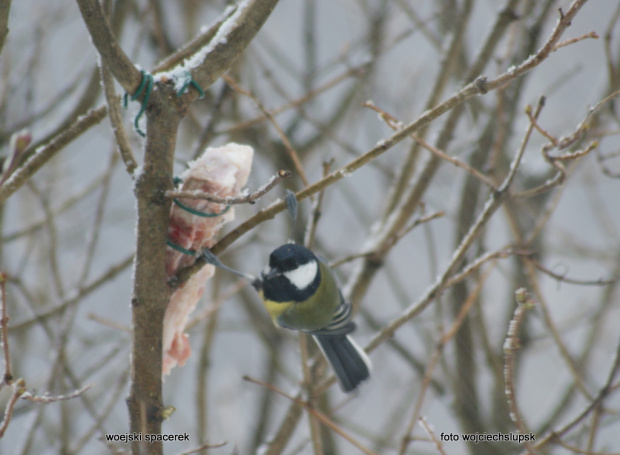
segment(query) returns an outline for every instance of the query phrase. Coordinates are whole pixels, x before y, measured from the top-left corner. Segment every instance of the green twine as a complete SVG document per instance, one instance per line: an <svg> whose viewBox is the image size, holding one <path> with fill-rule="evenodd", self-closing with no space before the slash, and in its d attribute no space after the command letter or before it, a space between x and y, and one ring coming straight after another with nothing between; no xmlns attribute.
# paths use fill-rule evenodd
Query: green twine
<svg viewBox="0 0 620 455"><path fill-rule="evenodd" d="M174 199L174 203L181 208L191 214L202 217L215 217L220 216L226 213L231 207L230 205L226 206L220 213L213 213L209 214L195 210L190 207L186 206L181 203L176 199ZM194 256L195 252L186 249L174 243L168 239L167 241L167 245L180 252L184 254Z"/></svg>
<svg viewBox="0 0 620 455"><path fill-rule="evenodd" d="M167 245L176 250L182 253L187 255L194 256L196 252L189 250L188 250L176 244L169 240L167 240Z"/></svg>
<svg viewBox="0 0 620 455"><path fill-rule="evenodd" d="M198 216L207 218L216 217L220 216L226 213L232 206L228 205L220 212L218 213L205 213L194 209L185 205L180 202L175 198L173 201L177 206L191 214Z"/></svg>
<svg viewBox="0 0 620 455"><path fill-rule="evenodd" d="M227 205L221 212L217 213L205 213L194 209L181 203L176 197L173 201L177 206L189 213L201 217L205 217L209 218L216 217L220 216L226 213L231 207L231 205ZM174 243L168 239L167 241L167 245L176 250L182 253L187 255L194 256L195 252L186 249ZM175 185L179 185L183 180L179 177L175 176L173 180Z"/></svg>
<svg viewBox="0 0 620 455"><path fill-rule="evenodd" d="M232 207L228 204L221 212L217 213L207 213L199 211L185 205L175 198L173 201L177 206L191 214L202 217L208 218L217 217L223 215ZM183 181L179 176L173 177L173 182L175 186L179 186Z"/></svg>
<svg viewBox="0 0 620 455"><path fill-rule="evenodd" d="M143 114L145 112L153 85L153 79L152 75L143 70L141 70L142 79L138 88L135 93L130 97L131 101L135 100L142 95L142 93L146 86L146 91L139 111L134 120L134 126L137 133L143 137L147 136L140 128L138 123L140 118ZM125 93L123 100L123 106L126 110L128 103L128 93Z"/></svg>
<svg viewBox="0 0 620 455"><path fill-rule="evenodd" d="M177 97L182 96L190 85L194 88L199 92L199 99L203 99L205 97L205 93L199 84L195 81L193 79L190 72L185 73L184 81L182 86L177 93Z"/></svg>
<svg viewBox="0 0 620 455"><path fill-rule="evenodd" d="M139 128L139 120L145 111L148 104L149 99L153 86L153 76L144 70L141 70L142 79L138 88L135 93L131 96L130 100L133 101L140 97L145 89L144 97L139 111L134 120L134 126L136 131L140 136L145 137L146 133ZM199 100L205 97L204 91L198 83L192 79L191 73L186 72L183 84L181 88L177 93L177 97L181 97L190 85L197 90L199 94ZM125 92L123 99L123 107L126 109L128 105L128 100L129 94Z"/></svg>
<svg viewBox="0 0 620 455"><path fill-rule="evenodd" d="M172 200L177 206L191 214L202 217L208 217L206 218L216 217L220 216L226 213L231 207L231 205L227 205L221 212L217 213L205 213L194 209L183 204L176 198ZM168 239L167 241L167 245L176 250L184 254L192 256L196 254L194 251L188 250L174 243ZM181 178L176 175L173 179L174 185L177 186L183 182Z"/></svg>

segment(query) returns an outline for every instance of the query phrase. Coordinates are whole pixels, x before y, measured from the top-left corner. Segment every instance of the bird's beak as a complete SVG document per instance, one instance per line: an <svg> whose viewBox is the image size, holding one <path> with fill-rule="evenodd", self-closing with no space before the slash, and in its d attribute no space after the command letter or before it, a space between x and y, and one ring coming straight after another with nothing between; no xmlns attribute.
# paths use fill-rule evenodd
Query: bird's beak
<svg viewBox="0 0 620 455"><path fill-rule="evenodd" d="M263 276L263 280L267 280L273 278L282 274L281 270L279 268L275 267L271 269L270 269L268 273L267 274Z"/></svg>
<svg viewBox="0 0 620 455"><path fill-rule="evenodd" d="M260 277L255 278L251 283L254 288L258 291L262 288L264 281L273 278L282 274L281 270L277 268L271 268L268 273L261 273Z"/></svg>
<svg viewBox="0 0 620 455"><path fill-rule="evenodd" d="M260 277L256 277L251 283L251 284L255 289L256 291L260 291L262 288L262 280Z"/></svg>

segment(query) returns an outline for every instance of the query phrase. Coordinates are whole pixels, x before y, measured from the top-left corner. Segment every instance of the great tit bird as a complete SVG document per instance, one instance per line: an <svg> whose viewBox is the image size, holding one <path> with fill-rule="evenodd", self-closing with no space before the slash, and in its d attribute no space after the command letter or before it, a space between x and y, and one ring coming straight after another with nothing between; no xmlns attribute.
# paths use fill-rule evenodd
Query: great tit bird
<svg viewBox="0 0 620 455"><path fill-rule="evenodd" d="M318 257L306 247L290 242L277 248L269 255L269 262L259 278L255 279L252 284L257 290L275 324L284 328L306 332L313 336L334 370L344 392L351 392L363 381L370 377L370 361L366 354L353 340L349 335L356 327L351 320L352 312L351 304L345 301L338 287L331 269L326 262Z"/></svg>
<svg viewBox="0 0 620 455"><path fill-rule="evenodd" d="M277 248L270 254L268 264L258 278L239 272L224 265L207 248L200 253L207 262L248 280L258 292L273 321L277 326L293 330L303 331L313 336L334 370L343 391L348 392L355 390L360 383L369 378L371 364L366 354L353 340L349 335L356 327L351 320L352 312L351 304L345 301L337 285L331 269L325 261L318 257L308 248L289 242Z"/></svg>

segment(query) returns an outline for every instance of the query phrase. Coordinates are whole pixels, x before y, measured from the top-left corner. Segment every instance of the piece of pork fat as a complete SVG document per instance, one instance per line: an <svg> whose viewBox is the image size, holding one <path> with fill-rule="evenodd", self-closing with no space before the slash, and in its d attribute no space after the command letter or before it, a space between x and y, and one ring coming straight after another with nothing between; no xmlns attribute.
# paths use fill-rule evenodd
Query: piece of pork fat
<svg viewBox="0 0 620 455"><path fill-rule="evenodd" d="M201 157L189 163L187 170L181 174L182 183L177 188L184 190L198 190L220 198L239 197L247 181L253 159L253 149L249 146L230 143L221 147L207 148ZM191 354L191 349L188 336L184 331L190 315L204 292L207 280L214 275L214 266L207 264L173 292L164 316L163 341L163 374L168 374L176 365L183 366ZM198 212L209 214L222 214L214 217L202 217L191 213L175 203L172 204L168 232L168 240L178 246L189 251L199 251L214 245L216 235L223 225L233 220L235 216L233 206L226 210L226 205L199 199L186 199L178 199L182 205ZM168 246L166 253L166 272L169 279L174 277L179 270L193 264L197 260L195 256L186 254Z"/></svg>

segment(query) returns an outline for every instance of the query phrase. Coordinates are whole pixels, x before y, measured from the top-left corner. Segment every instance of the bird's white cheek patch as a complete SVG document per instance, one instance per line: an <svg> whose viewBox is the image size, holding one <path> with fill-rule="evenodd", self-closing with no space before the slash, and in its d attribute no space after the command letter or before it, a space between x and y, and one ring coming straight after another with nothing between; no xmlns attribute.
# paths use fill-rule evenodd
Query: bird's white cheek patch
<svg viewBox="0 0 620 455"><path fill-rule="evenodd" d="M300 266L296 269L291 271L285 272L284 275L296 288L302 290L309 286L314 280L317 274L318 270L318 265L316 261L312 261L308 263Z"/></svg>

